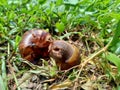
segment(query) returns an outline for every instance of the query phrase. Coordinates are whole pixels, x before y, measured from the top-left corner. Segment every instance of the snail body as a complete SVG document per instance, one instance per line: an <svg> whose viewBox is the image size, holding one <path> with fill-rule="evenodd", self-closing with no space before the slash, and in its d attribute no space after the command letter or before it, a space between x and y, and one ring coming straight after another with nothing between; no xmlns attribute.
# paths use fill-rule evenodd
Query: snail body
<svg viewBox="0 0 120 90"><path fill-rule="evenodd" d="M44 30L38 29L34 29L32 30L26 31L23 35L21 40L19 44L19 50L22 57L23 58L31 62L34 62L35 60L39 60L39 58L45 58L49 56L48 48L50 44L52 41L51 35L47 32Z"/></svg>
<svg viewBox="0 0 120 90"><path fill-rule="evenodd" d="M80 64L80 54L79 50L76 46L72 45L69 43L65 41L61 40L57 40L55 41L51 44L49 48L50 48L50 55L55 61L58 66L61 70L66 70L76 65Z"/></svg>

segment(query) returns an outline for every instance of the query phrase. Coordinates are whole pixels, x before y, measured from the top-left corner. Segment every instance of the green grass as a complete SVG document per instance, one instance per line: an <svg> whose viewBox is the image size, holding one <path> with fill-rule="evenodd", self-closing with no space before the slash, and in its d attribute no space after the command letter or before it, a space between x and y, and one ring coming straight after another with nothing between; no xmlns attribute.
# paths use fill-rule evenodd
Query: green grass
<svg viewBox="0 0 120 90"><path fill-rule="evenodd" d="M42 87L47 88L64 88L64 85L70 87L72 84L74 89L77 85L79 89L82 88L84 89L89 87L84 85L92 86L93 89L96 88L100 90L108 88L112 90L119 89L120 85L119 79L120 77L120 60L119 62L120 51L120 0L1 0L0 3L0 68L1 66L0 75L0 89L5 90L13 88L13 86L18 85L20 77L24 76L24 73L28 72L37 75L41 75L46 77L45 83L42 83ZM33 29L34 28L39 28L49 30L53 37L57 39L63 39L67 41L72 41L73 43L77 43L77 45L80 49L81 53L81 64L80 69L74 69L70 71L62 72L57 70L53 59L50 66L48 62L43 62L44 65L39 68L35 66L38 70L32 71L29 72L28 69L33 69L31 64L29 68L22 66L22 59L19 53L18 46L21 37L25 31ZM54 79L49 85L47 80L51 80ZM104 47L110 43L107 48ZM57 84L56 87L52 84ZM19 90L21 88L15 87ZM41 72L45 72L42 75ZM78 82L76 85L76 79ZM62 85L58 85L62 82ZM66 81L66 79L69 80L71 81ZM47 86L43 85L47 84ZM9 82L12 81L12 85L11 82Z"/></svg>

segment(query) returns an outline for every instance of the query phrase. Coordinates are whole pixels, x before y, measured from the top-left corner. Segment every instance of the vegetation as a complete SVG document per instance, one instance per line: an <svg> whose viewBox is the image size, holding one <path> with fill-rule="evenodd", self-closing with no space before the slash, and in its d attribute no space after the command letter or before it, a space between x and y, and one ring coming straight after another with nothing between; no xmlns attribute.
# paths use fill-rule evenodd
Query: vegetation
<svg viewBox="0 0 120 90"><path fill-rule="evenodd" d="M49 89L56 90L61 88L65 89L65 88L73 90L78 90L82 89L89 90L104 90L120 90L120 37L119 39L120 33L120 0L1 0L0 3L0 68L1 66L0 73L0 90L21 90L25 88L28 88L32 90ZM64 71L59 71L56 66L55 62L51 59L49 62L44 60L42 66L37 66L23 60L22 59L19 53L18 46L21 37L25 31L33 29L34 28L39 28L44 29L49 31L55 39L62 39L75 44L79 47L81 54L81 64L68 70Z"/></svg>

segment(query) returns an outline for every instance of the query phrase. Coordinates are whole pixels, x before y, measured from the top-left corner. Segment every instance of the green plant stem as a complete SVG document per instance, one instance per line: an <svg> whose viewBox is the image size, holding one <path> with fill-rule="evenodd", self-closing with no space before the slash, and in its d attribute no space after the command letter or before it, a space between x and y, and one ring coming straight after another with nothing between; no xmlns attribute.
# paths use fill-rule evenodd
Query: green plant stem
<svg viewBox="0 0 120 90"><path fill-rule="evenodd" d="M1 65L2 73L2 79L4 84L3 88L4 86L5 90L8 90L7 84L7 80L6 69L6 64L4 59L0 60L2 61L2 67Z"/></svg>

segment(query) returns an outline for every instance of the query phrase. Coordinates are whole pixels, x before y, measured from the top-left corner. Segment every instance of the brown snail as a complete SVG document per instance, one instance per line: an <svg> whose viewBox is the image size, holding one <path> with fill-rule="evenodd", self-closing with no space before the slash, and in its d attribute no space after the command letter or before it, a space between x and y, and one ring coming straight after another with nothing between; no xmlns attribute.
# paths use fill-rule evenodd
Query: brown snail
<svg viewBox="0 0 120 90"><path fill-rule="evenodd" d="M80 54L79 49L75 46L65 41L61 40L57 40L55 41L51 44L49 48L50 48L50 55L55 61L58 66L61 70L66 70L76 65L80 64Z"/></svg>
<svg viewBox="0 0 120 90"><path fill-rule="evenodd" d="M52 42L52 38L50 34L44 30L38 29L34 29L32 30L26 31L22 37L22 39L19 44L19 50L22 57L23 58L31 62L33 62L40 59L41 58L45 58L49 57L49 55L48 48L51 42Z"/></svg>

